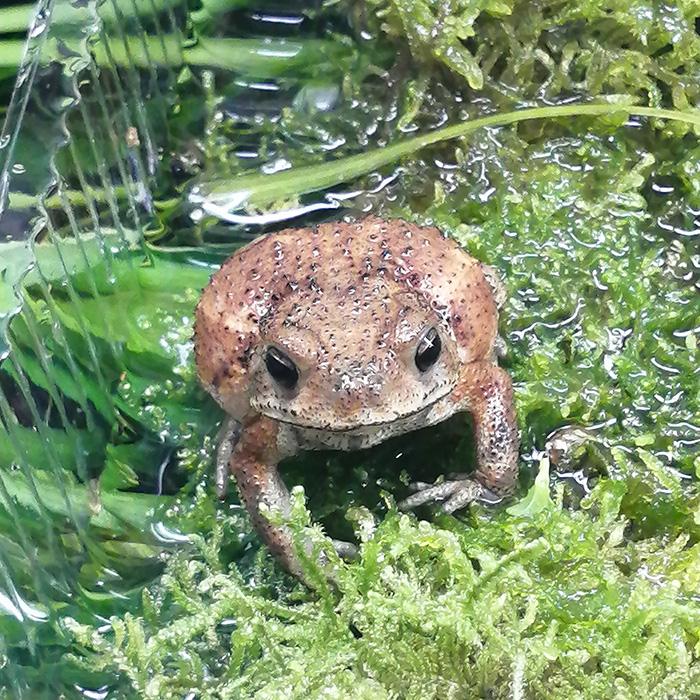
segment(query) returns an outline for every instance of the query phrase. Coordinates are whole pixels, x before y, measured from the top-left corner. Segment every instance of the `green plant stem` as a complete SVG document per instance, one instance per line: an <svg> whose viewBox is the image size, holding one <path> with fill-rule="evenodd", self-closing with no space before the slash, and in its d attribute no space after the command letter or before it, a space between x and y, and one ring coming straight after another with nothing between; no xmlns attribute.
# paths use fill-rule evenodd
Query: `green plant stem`
<svg viewBox="0 0 700 700"><path fill-rule="evenodd" d="M0 40L0 67L12 67L17 68L20 64L24 53L25 41L21 40Z"/></svg>
<svg viewBox="0 0 700 700"><path fill-rule="evenodd" d="M464 136L482 127L499 127L528 120L574 116L600 116L618 113L684 122L700 128L700 114L629 105L596 104L592 105L572 105L535 108L493 115L430 132L377 150L341 159L324 164L292 169L271 175L252 174L233 179L221 179L200 182L196 185L198 197L211 201L239 198L242 205L261 205L337 185L392 163L429 145ZM37 204L36 196L10 192L10 205L14 208L27 208ZM73 206L85 206L87 199L82 191L70 190L63 193ZM62 207L61 197L53 196L42 202L47 209ZM91 190L91 198L97 201L104 200L102 190ZM123 198L127 192L122 186L112 190L117 199Z"/></svg>
<svg viewBox="0 0 700 700"><path fill-rule="evenodd" d="M116 9L112 1L101 4L98 14L105 24L110 25L123 18L136 16L145 17L185 4L182 0L128 0ZM11 6L0 10L0 34L19 33L26 32L34 16L36 6L31 3ZM250 0L203 0L201 8L191 13L192 20L196 23L214 19L219 15L247 6ZM52 26L73 24L85 17L85 8L76 8L67 1L56 6L51 17Z"/></svg>
<svg viewBox="0 0 700 700"><path fill-rule="evenodd" d="M332 187L388 165L414 153L430 145L465 136L481 128L490 127L501 127L528 120L569 117L623 114L678 121L693 125L700 130L700 112L685 112L630 105L604 104L545 106L492 115L446 127L392 144L387 147L321 164L295 168L270 175L252 174L232 179L225 178L199 183L196 187L196 197L226 206L226 200L240 202L239 206L265 206L273 202Z"/></svg>
<svg viewBox="0 0 700 700"><path fill-rule="evenodd" d="M113 4L110 0L101 5L98 13L104 24L112 24L125 18L136 16L144 17L183 4L181 0L130 0L126 2ZM34 3L10 6L0 10L0 34L26 32L34 16L35 8ZM51 14L51 26L62 25L69 25L82 22L86 15L85 7L76 8L70 2L59 2ZM228 1L222 0L224 4Z"/></svg>
<svg viewBox="0 0 700 700"><path fill-rule="evenodd" d="M248 6L248 0L202 0L200 9L196 10L190 12L190 18L194 26L200 26L210 21L215 20L219 15Z"/></svg>
<svg viewBox="0 0 700 700"><path fill-rule="evenodd" d="M100 65L134 65L140 68L156 65L176 68L184 64L201 67L220 68L233 71L240 75L261 79L274 78L284 74L306 68L316 77L320 71L336 70L341 73L341 65L349 59L351 50L334 42L322 40L287 41L283 40L267 41L252 39L203 38L190 47L183 47L180 38L174 35L164 35L159 37L147 36L113 37L109 43L109 52L103 43L95 44L93 51L96 62ZM0 40L0 67L19 67L24 53L25 42L21 40ZM59 47L55 41L50 41L44 53L45 59L60 58ZM64 50L79 42L63 41L62 46Z"/></svg>
<svg viewBox="0 0 700 700"><path fill-rule="evenodd" d="M11 33L26 32L32 19L35 8L34 4L18 5L5 8L0 11L0 32L4 33Z"/></svg>
<svg viewBox="0 0 700 700"><path fill-rule="evenodd" d="M182 47L179 37L171 35L159 37L131 37L125 42L121 39L112 40L109 47L111 59L119 65L131 62L140 67L147 67L153 64L174 66L184 64L201 67L217 68L234 71L238 74L261 79L272 78L307 67L316 75L320 70L349 55L348 50L332 42L320 40L288 41L284 40L264 41L256 39L202 38L190 47ZM95 46L95 56L98 64L109 64L109 58L102 43Z"/></svg>
<svg viewBox="0 0 700 700"><path fill-rule="evenodd" d="M103 189L90 187L87 193L82 190L64 190L63 195L70 206L77 207L86 207L89 201L103 203L107 201L106 193ZM36 206L40 199L35 195L31 195L19 192L9 192L9 203L12 208L19 209L24 209ZM59 209L65 205L61 195L53 195L43 200L42 204L48 209ZM113 186L110 191L115 200L122 200L126 198L128 192L124 186Z"/></svg>
<svg viewBox="0 0 700 700"><path fill-rule="evenodd" d="M348 47L331 41L311 39L300 41L291 41L281 40L264 42L256 39L201 38L196 44L183 50L184 59L189 65L204 66L233 70L240 74L263 78L273 78L293 71L298 74L299 69L309 68L316 77L321 69L340 65L340 61L349 57L350 53Z"/></svg>

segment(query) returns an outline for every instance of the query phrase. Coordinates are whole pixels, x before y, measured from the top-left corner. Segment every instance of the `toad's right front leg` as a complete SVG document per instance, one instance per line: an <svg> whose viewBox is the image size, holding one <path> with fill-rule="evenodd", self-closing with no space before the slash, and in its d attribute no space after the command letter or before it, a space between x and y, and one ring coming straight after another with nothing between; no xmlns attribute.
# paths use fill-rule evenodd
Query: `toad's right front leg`
<svg viewBox="0 0 700 700"><path fill-rule="evenodd" d="M289 572L307 583L303 575L301 563L295 549L291 531L286 525L272 523L261 510L262 504L271 511L280 513L284 522L291 516L291 501L289 493L279 474L277 466L281 459L292 454L294 450L280 451L279 423L264 417L256 417L242 427L239 440L230 454L229 469L235 478L239 493L257 533L271 552ZM357 555L357 547L352 543L336 540L331 541L338 555L344 559L354 559ZM312 555L313 547L310 541L305 546L306 554ZM320 563L325 567L328 559L321 552ZM327 576L332 576L332 571L326 570Z"/></svg>
<svg viewBox="0 0 700 700"><path fill-rule="evenodd" d="M239 440L231 454L229 464L231 472L234 476L242 501L248 512L255 530L269 549L289 572L298 577L302 574L300 563L294 551L292 536L288 526L272 524L260 510L263 504L272 511L279 511L284 519L288 519L291 512L291 502L289 493L278 473L277 465L281 458L277 440L278 424L269 418L258 417L244 426Z"/></svg>

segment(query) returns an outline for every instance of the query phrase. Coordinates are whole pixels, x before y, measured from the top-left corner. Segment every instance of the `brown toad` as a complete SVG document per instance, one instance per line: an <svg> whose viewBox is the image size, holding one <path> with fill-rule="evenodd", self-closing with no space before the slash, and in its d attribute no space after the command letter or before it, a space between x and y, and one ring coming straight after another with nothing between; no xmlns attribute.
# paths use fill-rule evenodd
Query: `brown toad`
<svg viewBox="0 0 700 700"><path fill-rule="evenodd" d="M223 492L229 468L234 475L244 503L261 538L292 573L300 573L287 528L271 524L260 510L261 504L289 513L289 494L276 469L281 459L303 450L324 449L352 450L371 446L393 436L445 420L456 412L467 411L474 417L478 464L473 478L462 477L434 485L422 484L400 507L407 508L438 500L449 513L478 498L493 499L510 493L517 475L518 438L510 378L496 363L499 284L495 275L434 228L424 228L402 221L369 217L357 223L326 223L310 228L290 229L258 238L227 260L204 291L196 313L196 361L201 382L231 418L217 458L217 487Z"/></svg>

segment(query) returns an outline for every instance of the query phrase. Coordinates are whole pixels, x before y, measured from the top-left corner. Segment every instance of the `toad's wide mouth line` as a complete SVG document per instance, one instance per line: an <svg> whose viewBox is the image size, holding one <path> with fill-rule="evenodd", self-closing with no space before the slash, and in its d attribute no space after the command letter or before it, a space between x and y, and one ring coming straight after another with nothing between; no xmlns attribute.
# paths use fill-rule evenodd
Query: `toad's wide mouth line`
<svg viewBox="0 0 700 700"><path fill-rule="evenodd" d="M427 413L436 404L447 397L453 391L454 386L433 399L427 404L416 410L397 416L393 419L368 423L358 423L353 425L341 427L333 427L328 425L304 423L294 420L290 420L286 415L267 410L260 410L261 415L279 422L285 424L301 429L319 431L336 434L346 434L356 432L361 432L366 429L387 427L415 417L423 413Z"/></svg>

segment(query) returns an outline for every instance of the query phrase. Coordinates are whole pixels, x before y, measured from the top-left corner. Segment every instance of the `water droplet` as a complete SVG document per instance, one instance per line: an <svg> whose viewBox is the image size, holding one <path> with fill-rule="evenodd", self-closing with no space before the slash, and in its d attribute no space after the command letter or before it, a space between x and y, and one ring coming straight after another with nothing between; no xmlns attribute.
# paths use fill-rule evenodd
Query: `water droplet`
<svg viewBox="0 0 700 700"><path fill-rule="evenodd" d="M293 166L289 160L283 158L279 158L275 160L267 163L261 168L263 173L268 174L273 174L277 172L290 169Z"/></svg>

